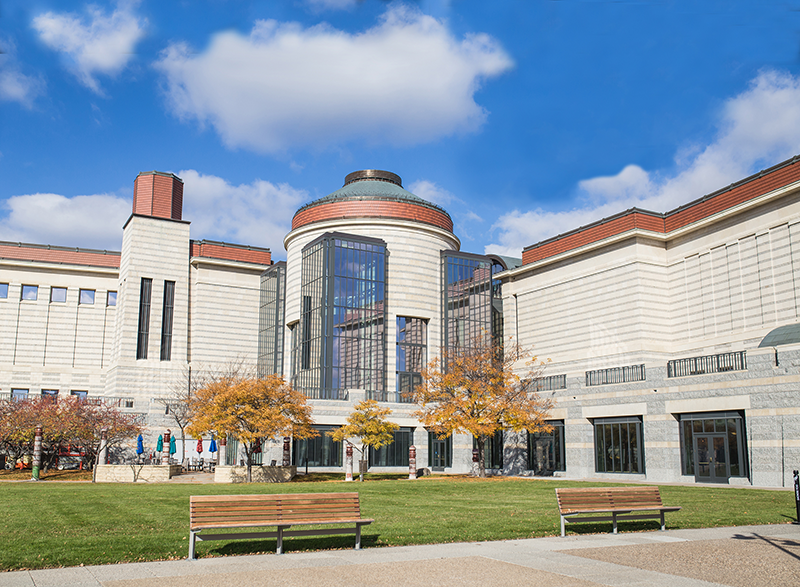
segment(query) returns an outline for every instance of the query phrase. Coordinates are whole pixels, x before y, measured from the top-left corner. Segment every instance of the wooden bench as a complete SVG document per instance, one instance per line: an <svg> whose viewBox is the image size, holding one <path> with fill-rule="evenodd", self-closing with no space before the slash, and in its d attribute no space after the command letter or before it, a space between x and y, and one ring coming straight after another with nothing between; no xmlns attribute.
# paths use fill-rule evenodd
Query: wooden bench
<svg viewBox="0 0 800 587"><path fill-rule="evenodd" d="M375 520L361 517L358 493L234 495L190 496L190 528L189 559L195 559L195 540L225 540L267 538L277 537L277 554L283 553L283 537L288 536L300 536L346 534L355 534L355 549L361 549L361 526L369 524ZM266 527L275 526L278 530L267 532L230 533L220 534L202 534L204 530L218 529ZM332 525L349 525L345 527L287 531L292 525Z"/></svg>
<svg viewBox="0 0 800 587"><path fill-rule="evenodd" d="M660 519L662 532L665 528L664 513L682 509L678 506L663 506L658 487L613 487L609 488L558 488L556 492L561 519L561 535L565 536L565 523L613 521L613 533L617 534L617 520L627 520ZM585 514L599 514L601 513L611 514L604 516L574 517Z"/></svg>

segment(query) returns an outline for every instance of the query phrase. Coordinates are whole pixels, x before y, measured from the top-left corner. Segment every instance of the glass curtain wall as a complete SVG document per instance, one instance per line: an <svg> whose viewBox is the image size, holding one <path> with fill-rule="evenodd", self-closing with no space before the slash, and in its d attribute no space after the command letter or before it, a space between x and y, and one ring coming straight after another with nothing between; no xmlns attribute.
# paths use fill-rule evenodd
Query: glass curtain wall
<svg viewBox="0 0 800 587"><path fill-rule="evenodd" d="M396 329L396 401L402 403L412 403L414 390L423 383L421 372L427 363L427 323L424 319L397 316Z"/></svg>
<svg viewBox="0 0 800 587"><path fill-rule="evenodd" d="M556 471L565 471L564 420L547 422L554 428L549 432L528 433L528 469L533 471L536 476L550 476Z"/></svg>
<svg viewBox="0 0 800 587"><path fill-rule="evenodd" d="M269 268L262 273L260 287L259 335L258 374L261 377L271 374L283 375L284 317L285 283L286 266L284 262L279 262Z"/></svg>
<svg viewBox="0 0 800 587"><path fill-rule="evenodd" d="M335 233L328 233L303 248L301 295L301 315L294 360L293 385L311 398L347 400L347 389L364 389L368 398L386 402L386 348L385 331L386 309L386 248L383 240Z"/></svg>
<svg viewBox="0 0 800 587"><path fill-rule="evenodd" d="M474 347L477 342L488 344L486 337L493 336L493 302L492 261L486 257L452 251L442 251L443 335L444 346L447 354L454 355Z"/></svg>

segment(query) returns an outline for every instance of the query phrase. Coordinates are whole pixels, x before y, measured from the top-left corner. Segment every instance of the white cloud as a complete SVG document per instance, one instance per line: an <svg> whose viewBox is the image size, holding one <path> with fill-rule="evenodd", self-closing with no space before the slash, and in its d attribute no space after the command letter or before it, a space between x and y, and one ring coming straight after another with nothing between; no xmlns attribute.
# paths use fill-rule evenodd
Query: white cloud
<svg viewBox="0 0 800 587"><path fill-rule="evenodd" d="M486 119L487 112L473 100L482 80L502 74L512 66L512 61L499 44L486 34L473 34L457 40L442 22L405 6L391 7L375 27L354 35L323 24L307 29L296 23L258 21L248 37L231 31L215 35L206 51L195 53L183 42L166 48L156 66L164 75L169 106L178 117L213 126L227 146L248 148L260 152L278 152L293 147L324 147L358 139L374 144L410 145L427 142L456 133L476 131Z"/></svg>
<svg viewBox="0 0 800 587"><path fill-rule="evenodd" d="M276 184L258 179L249 184L232 185L222 178L211 175L204 175L194 170L182 170L177 174L184 180L184 209L183 218L190 221L192 238L215 240L266 247L270 248L274 256L280 257L283 250L283 238L291 228L291 220L298 207L308 199L308 194L287 184Z"/></svg>
<svg viewBox="0 0 800 587"><path fill-rule="evenodd" d="M409 185L407 190L423 199L440 206L445 207L458 199L453 194L435 183L428 180L419 180Z"/></svg>
<svg viewBox="0 0 800 587"><path fill-rule="evenodd" d="M8 216L0 220L0 240L20 242L112 250L119 250L121 246L121 230L132 209L131 201L111 194L83 195L69 198L62 195L47 193L13 196L6 201L4 207L10 210Z"/></svg>
<svg viewBox="0 0 800 587"><path fill-rule="evenodd" d="M70 13L61 13L49 12L36 16L33 20L33 27L38 33L41 40L52 49L63 53L67 60L69 68L83 84L98 94L102 93L95 74L117 75L131 59L137 42L143 37L146 20L134 14L134 9L139 2L132 0L127 2L123 0L118 5L116 10L109 15L96 6L87 7L85 17Z"/></svg>
<svg viewBox="0 0 800 587"><path fill-rule="evenodd" d="M627 165L618 175L582 180L577 187L585 205L571 210L554 212L538 209L527 211L514 210L498 219L493 228L498 231L498 242L488 246L485 251L518 256L523 247L633 207L660 212L668 211L781 161L800 153L800 79L788 74L770 70L761 72L742 93L728 100L721 111L714 139L708 145L689 145L675 155L675 169L670 172L649 172L635 165Z"/></svg>
<svg viewBox="0 0 800 587"><path fill-rule="evenodd" d="M23 74L16 58L16 46L10 39L0 38L3 52L0 56L0 101L17 102L27 109L31 109L36 98L44 92L46 82L40 77Z"/></svg>

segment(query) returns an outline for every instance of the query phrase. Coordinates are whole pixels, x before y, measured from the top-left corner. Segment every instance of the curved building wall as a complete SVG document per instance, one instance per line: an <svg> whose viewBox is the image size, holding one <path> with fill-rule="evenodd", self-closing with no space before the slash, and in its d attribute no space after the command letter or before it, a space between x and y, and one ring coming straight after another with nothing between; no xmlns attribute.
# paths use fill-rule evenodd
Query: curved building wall
<svg viewBox="0 0 800 587"><path fill-rule="evenodd" d="M427 319L428 361L440 346L441 324L441 262L440 251L445 250L459 250L460 242L453 234L434 226L401 220L373 218L349 218L316 223L291 232L284 241L287 251L286 302L285 319L287 326L300 320L300 293L302 277L302 251L305 246L325 233L336 232L365 237L382 239L387 245L387 319L386 330L387 352L387 374L386 389L391 392L395 390L395 364L396 316L404 316ZM288 328L284 340L284 374L291 374L291 336Z"/></svg>

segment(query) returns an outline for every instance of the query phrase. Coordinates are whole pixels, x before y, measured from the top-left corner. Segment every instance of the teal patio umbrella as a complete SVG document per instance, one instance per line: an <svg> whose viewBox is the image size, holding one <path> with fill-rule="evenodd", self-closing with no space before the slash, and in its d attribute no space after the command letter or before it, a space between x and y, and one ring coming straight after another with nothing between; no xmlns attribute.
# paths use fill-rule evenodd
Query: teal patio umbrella
<svg viewBox="0 0 800 587"><path fill-rule="evenodd" d="M169 455L173 455L177 452L176 441L174 436L171 436L170 438Z"/></svg>
<svg viewBox="0 0 800 587"><path fill-rule="evenodd" d="M156 451L158 452L162 452L163 450L163 436L159 434L157 441Z"/></svg>

